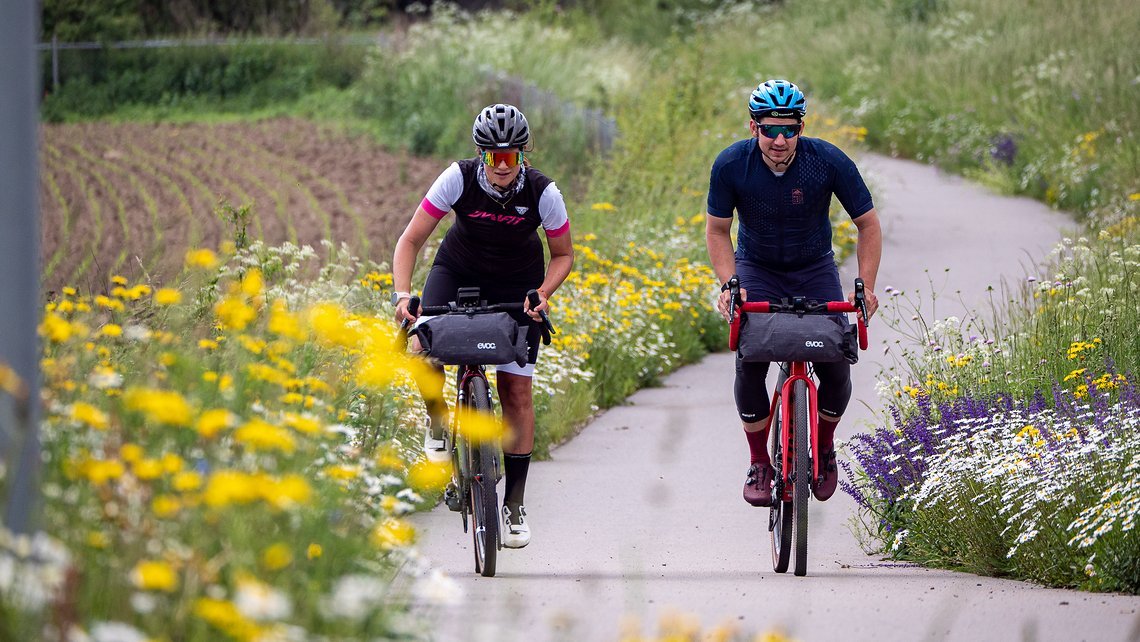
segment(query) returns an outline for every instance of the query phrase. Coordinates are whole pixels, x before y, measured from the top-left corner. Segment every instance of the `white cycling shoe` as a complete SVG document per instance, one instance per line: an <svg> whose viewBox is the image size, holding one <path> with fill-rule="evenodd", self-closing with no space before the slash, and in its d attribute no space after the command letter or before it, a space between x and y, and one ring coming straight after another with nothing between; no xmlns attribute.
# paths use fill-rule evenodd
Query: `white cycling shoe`
<svg viewBox="0 0 1140 642"><path fill-rule="evenodd" d="M518 506L517 515L513 514L509 506L503 505L503 529L501 536L503 547L515 549L523 548L529 544L531 537L530 528L526 521L526 513L524 505Z"/></svg>
<svg viewBox="0 0 1140 642"><path fill-rule="evenodd" d="M430 423L426 426L423 446L427 460L436 463L442 463L450 461L451 457L447 430L443 429L441 438L436 439L433 435L432 427Z"/></svg>

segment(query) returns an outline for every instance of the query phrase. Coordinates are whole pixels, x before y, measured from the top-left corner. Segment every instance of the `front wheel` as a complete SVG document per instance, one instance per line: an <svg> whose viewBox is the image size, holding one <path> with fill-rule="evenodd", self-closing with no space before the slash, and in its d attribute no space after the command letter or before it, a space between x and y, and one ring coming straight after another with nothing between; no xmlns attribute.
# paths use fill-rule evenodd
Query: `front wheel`
<svg viewBox="0 0 1140 642"><path fill-rule="evenodd" d="M774 445L772 458L776 483L773 489L773 503L770 511L769 526L773 567L776 573L785 573L789 565L792 539L793 512L791 502L783 502L782 463L783 452L782 443L780 409L778 405L772 418L772 437Z"/></svg>
<svg viewBox="0 0 1140 642"><path fill-rule="evenodd" d="M794 516L795 564L794 575L799 576L806 576L807 568L808 503L812 478L812 470L809 451L810 431L807 383L803 380L794 381L792 404L794 451L792 512Z"/></svg>
<svg viewBox="0 0 1140 642"><path fill-rule="evenodd" d="M470 462L470 504L473 526L472 530L475 559L475 571L486 577L495 576L497 554L500 543L498 501L496 489L499 457L497 443L478 444L469 444ZM492 412L486 381L480 377L471 377L466 397L472 409L488 413Z"/></svg>

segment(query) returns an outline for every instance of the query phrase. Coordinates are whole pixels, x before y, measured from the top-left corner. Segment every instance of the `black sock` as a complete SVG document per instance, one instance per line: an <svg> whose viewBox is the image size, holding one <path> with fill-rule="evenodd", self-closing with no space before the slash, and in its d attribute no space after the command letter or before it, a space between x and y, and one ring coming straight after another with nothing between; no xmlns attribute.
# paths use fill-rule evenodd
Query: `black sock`
<svg viewBox="0 0 1140 642"><path fill-rule="evenodd" d="M505 482L504 495L504 504L510 506L513 510L523 503L526 479L532 453L518 454L504 453Z"/></svg>
<svg viewBox="0 0 1140 642"><path fill-rule="evenodd" d="M432 428L433 438L438 439L444 437L444 428L447 422L448 408L447 403L440 399L430 399L425 401Z"/></svg>

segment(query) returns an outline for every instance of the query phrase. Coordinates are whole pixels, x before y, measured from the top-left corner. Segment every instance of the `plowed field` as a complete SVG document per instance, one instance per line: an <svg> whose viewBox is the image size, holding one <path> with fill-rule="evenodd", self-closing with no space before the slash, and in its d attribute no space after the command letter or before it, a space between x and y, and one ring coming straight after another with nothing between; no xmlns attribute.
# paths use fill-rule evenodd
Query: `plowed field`
<svg viewBox="0 0 1140 642"><path fill-rule="evenodd" d="M50 292L68 284L87 292L104 292L111 274L161 283L177 274L187 247L216 248L233 233L215 212L222 201L236 207L251 204L254 216L248 235L273 244L288 241L314 245L322 239L348 243L359 257L389 262L392 246L432 181L445 165L441 161L388 152L371 141L342 134L302 120L284 119L250 123L224 124L86 124L44 125L41 147L41 215L44 290Z"/></svg>

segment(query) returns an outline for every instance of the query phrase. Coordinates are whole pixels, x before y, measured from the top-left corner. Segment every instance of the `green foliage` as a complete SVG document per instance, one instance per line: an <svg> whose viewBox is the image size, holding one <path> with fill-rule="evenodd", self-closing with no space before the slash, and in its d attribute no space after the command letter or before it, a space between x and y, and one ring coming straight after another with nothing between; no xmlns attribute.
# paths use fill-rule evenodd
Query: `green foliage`
<svg viewBox="0 0 1140 642"><path fill-rule="evenodd" d="M241 111L296 101L303 96L326 87L344 87L354 82L364 66L364 48L344 46L331 42L325 45L260 44L252 41L228 46L117 50L87 50L62 52L60 65L61 87L47 96L40 107L44 120L57 121L104 116L131 106L147 105L186 108L207 105L216 110ZM45 88L52 87L50 64L43 66Z"/></svg>

